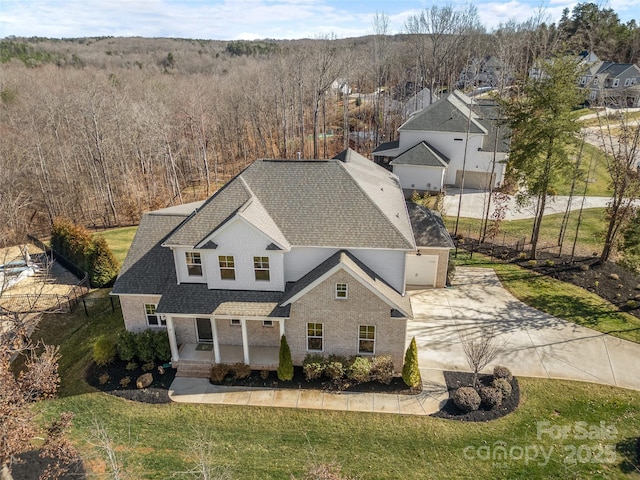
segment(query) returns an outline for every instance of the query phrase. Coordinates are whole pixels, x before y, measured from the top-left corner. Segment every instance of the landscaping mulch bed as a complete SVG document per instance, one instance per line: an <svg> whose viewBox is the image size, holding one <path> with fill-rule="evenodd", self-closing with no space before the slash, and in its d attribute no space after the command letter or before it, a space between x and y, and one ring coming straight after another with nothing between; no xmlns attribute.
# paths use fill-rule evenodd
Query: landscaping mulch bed
<svg viewBox="0 0 640 480"><path fill-rule="evenodd" d="M307 382L302 367L294 367L294 378L290 381L285 382L278 380L276 371L269 371L267 378L262 378L260 371L252 371L249 377L242 379L236 379L229 375L221 382L213 383L217 385L234 386L257 387L292 389L311 389L328 391L359 392L411 395L420 393L421 389L410 389L404 382L401 377L394 377L389 385L377 382L353 383L347 380L337 385L325 377Z"/></svg>
<svg viewBox="0 0 640 480"><path fill-rule="evenodd" d="M488 411L482 404L479 410L471 412L466 412L458 408L453 401L453 394L459 387L472 385L473 375L472 373L454 371L445 371L444 376L449 395L449 399L441 410L431 415L433 417L470 422L484 422L500 418L512 412L518 407L520 398L520 392L518 382L515 376L511 382L512 393L508 398L504 399L502 405ZM479 375L478 380L481 386L490 386L493 379L493 375Z"/></svg>
<svg viewBox="0 0 640 480"><path fill-rule="evenodd" d="M522 252L509 246L503 246L486 242L481 244L477 240L469 239L464 239L464 243L457 241L460 248L489 255L498 261L511 262L522 267L552 278L578 286L596 294L615 305L623 311L640 318L640 275L611 261L600 263L597 255L583 256L558 255L552 251L542 249L538 251L537 259L534 266L527 258L519 258Z"/></svg>
<svg viewBox="0 0 640 480"><path fill-rule="evenodd" d="M542 253L534 266L527 260L518 260L514 262L520 266L536 272L583 288L600 296L618 307L622 310L640 318L640 275L639 275L612 262L599 263L597 257L584 257L575 259L571 263L571 257L566 255L558 257L554 255Z"/></svg>
<svg viewBox="0 0 640 480"><path fill-rule="evenodd" d="M158 367L160 364L155 364L154 369L150 372L153 376L153 381L148 388L140 389L136 388L136 379L141 375L148 372L143 371L142 364L138 364L138 368L131 370L127 370L126 367L128 362L117 360L106 366L102 367L93 363L88 370L86 379L89 384L99 390L109 394L130 400L146 403L157 404L170 403L171 401L168 394L168 390L175 377L176 370L172 368L165 368L163 374L159 374ZM119 381L128 376L131 380L127 386L122 386ZM101 384L101 376L108 375L107 381Z"/></svg>

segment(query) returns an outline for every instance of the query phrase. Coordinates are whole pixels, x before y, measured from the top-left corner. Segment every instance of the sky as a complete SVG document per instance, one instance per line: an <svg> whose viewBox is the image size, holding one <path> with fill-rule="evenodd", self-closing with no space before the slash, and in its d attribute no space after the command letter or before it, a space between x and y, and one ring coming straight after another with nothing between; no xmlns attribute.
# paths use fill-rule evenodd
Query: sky
<svg viewBox="0 0 640 480"><path fill-rule="evenodd" d="M445 1L421 0L144 0L0 0L0 38L11 36L33 36L63 38L102 36L170 37L226 40L271 38L276 39L312 38L332 34L340 38L360 36L373 33L372 18L378 12L389 16L389 34L402 33L406 18L435 4L444 5ZM503 2L490 0L474 0L481 22L490 30L511 19L523 21L533 16L540 7L544 8L550 20L556 22L560 17L564 8L571 8L578 2L565 0L512 0ZM640 6L637 0L610 0L607 6L615 10L623 22L640 18ZM461 6L465 3L454 0L446 3Z"/></svg>

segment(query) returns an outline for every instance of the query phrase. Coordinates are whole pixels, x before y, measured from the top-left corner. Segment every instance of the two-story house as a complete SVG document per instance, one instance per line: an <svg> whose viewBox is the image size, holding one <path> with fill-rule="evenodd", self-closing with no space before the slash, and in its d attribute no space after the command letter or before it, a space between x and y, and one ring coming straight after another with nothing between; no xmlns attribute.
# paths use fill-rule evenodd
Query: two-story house
<svg viewBox="0 0 640 480"><path fill-rule="evenodd" d="M120 297L126 329L137 332L149 328L167 328L174 366L201 364L206 374L211 364L243 362L255 368L277 368L280 335L287 336L294 363L299 365L309 353L352 355L390 355L396 366L401 367L406 343L406 324L412 314L406 283L444 287L451 240L440 218L417 206L407 207L396 176L349 149L332 160L257 160L207 200L151 212L144 216L112 292Z"/></svg>
<svg viewBox="0 0 640 480"><path fill-rule="evenodd" d="M399 129L399 141L382 143L372 152L375 162L393 171L399 178L406 195L416 192L441 192L446 185L461 186L464 172L464 188L484 189L500 186L504 180L508 147L508 139L504 128L500 128L496 101L490 100L472 99L459 91L454 91L436 102L414 113Z"/></svg>

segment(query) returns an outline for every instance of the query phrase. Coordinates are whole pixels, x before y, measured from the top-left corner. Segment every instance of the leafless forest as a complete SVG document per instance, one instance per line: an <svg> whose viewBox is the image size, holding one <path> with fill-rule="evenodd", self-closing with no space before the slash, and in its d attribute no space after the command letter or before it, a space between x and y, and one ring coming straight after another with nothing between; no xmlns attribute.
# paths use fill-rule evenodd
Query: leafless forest
<svg viewBox="0 0 640 480"><path fill-rule="evenodd" d="M374 19L371 36L352 39L319 38L311 40L238 42L142 38L2 39L0 89L0 239L9 243L18 241L26 231L45 234L56 216L63 215L92 228L136 224L144 211L204 198L257 158L328 158L350 145L365 155L381 141L393 140L404 117L400 104L425 86L437 92L455 85L464 66L473 58L496 54L508 68L514 81L524 78L533 59L566 48L571 38L564 29L535 20L508 24L490 34L480 25L473 7L460 11L433 8L407 22L405 34L388 35L388 22L383 14ZM637 61L640 42L635 23L623 48L590 37L581 37L572 48L594 47L600 55L620 55L619 61ZM335 87L336 78L351 86L351 95Z"/></svg>

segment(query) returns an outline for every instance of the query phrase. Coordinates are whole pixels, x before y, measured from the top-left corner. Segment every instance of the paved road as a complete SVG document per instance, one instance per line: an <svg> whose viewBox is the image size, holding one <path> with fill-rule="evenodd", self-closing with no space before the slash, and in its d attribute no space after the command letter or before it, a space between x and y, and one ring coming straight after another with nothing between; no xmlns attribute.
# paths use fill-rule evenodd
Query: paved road
<svg viewBox="0 0 640 480"><path fill-rule="evenodd" d="M500 341L507 341L506 350L485 370L489 373L496 364L508 366L516 375L577 380L611 385L640 390L640 345L597 332L551 316L536 310L517 300L503 288L492 269L457 267L454 288L410 291L414 317L408 327L409 338L415 335L419 350L420 368L469 371L460 340L460 334L478 335L482 331L494 330Z"/></svg>
<svg viewBox="0 0 640 480"><path fill-rule="evenodd" d="M483 218L484 214L484 210L487 202L488 192L473 190L466 190L462 197L460 216L468 218ZM535 214L535 204L521 208L517 205L515 197L510 197L509 205L506 213L505 220L516 220L521 219L534 218ZM547 200L545 211L545 215L564 213L569 199L569 196L550 196ZM449 189L447 194L444 199L444 210L446 215L451 216L457 216L460 195L458 189ZM585 197L584 208L605 208L610 200L608 197ZM576 210L580 209L582 202L582 197L572 197L571 210Z"/></svg>

